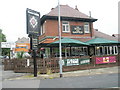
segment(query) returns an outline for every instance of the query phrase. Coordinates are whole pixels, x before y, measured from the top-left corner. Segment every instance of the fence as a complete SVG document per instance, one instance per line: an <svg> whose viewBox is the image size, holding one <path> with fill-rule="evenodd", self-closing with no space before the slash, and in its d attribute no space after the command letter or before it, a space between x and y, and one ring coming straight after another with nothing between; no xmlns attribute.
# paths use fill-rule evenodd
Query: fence
<svg viewBox="0 0 120 90"><path fill-rule="evenodd" d="M97 68L106 67L117 66L119 61L120 55L116 55L112 56L104 56L98 57L94 56L90 57L88 56L76 57L72 57L62 58L63 64L63 72L68 71L72 71L79 70L88 69ZM34 66L33 63L33 59L29 58L30 59L19 59L5 60L4 65L4 70L14 70L14 72L18 72L33 73ZM42 73L44 73L42 74L47 73L48 69L49 70L53 73L55 73L59 72L59 58L48 58L42 59L38 58L36 59L37 61L37 68L38 72ZM104 57L108 58L115 57L116 61L111 63L112 62L105 61L105 63L96 64L96 58L104 58ZM112 58L111 60L113 60Z"/></svg>

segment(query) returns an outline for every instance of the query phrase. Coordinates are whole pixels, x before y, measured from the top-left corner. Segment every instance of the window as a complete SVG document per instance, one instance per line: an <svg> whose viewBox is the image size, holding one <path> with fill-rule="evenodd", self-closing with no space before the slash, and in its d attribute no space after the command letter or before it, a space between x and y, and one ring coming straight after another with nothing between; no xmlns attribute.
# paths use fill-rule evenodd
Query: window
<svg viewBox="0 0 120 90"><path fill-rule="evenodd" d="M45 32L45 23L43 23L43 25L41 27L41 34L42 36Z"/></svg>
<svg viewBox="0 0 120 90"><path fill-rule="evenodd" d="M84 32L86 33L90 33L89 28L89 23L85 23L84 26Z"/></svg>
<svg viewBox="0 0 120 90"><path fill-rule="evenodd" d="M97 56L102 55L103 55L103 47L102 46L98 46L97 48L96 46L96 55L99 55Z"/></svg>
<svg viewBox="0 0 120 90"><path fill-rule="evenodd" d="M72 47L71 49L72 53L71 51L72 55L70 56L84 56L88 55L88 51L87 47Z"/></svg>
<svg viewBox="0 0 120 90"><path fill-rule="evenodd" d="M62 24L62 32L70 32L69 22L65 21L63 21Z"/></svg>
<svg viewBox="0 0 120 90"><path fill-rule="evenodd" d="M104 47L104 49L105 53L103 53L107 55L108 53L108 47Z"/></svg>
<svg viewBox="0 0 120 90"><path fill-rule="evenodd" d="M117 46L114 46L114 54L118 54L118 50Z"/></svg>
<svg viewBox="0 0 120 90"><path fill-rule="evenodd" d="M115 55L118 54L118 47L117 46L104 46L102 47L102 46L96 47L96 55L100 56L99 55ZM103 47L104 47L104 48Z"/></svg>

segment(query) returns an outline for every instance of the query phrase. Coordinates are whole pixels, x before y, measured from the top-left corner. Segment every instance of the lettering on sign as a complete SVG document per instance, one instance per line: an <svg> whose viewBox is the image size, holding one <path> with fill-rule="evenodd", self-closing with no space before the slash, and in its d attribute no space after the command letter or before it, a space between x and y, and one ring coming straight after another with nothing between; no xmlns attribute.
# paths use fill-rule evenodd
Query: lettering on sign
<svg viewBox="0 0 120 90"><path fill-rule="evenodd" d="M86 60L83 60L79 63L82 64L88 64L90 61L90 59Z"/></svg>
<svg viewBox="0 0 120 90"><path fill-rule="evenodd" d="M78 65L79 65L79 59L67 59L67 66Z"/></svg>
<svg viewBox="0 0 120 90"><path fill-rule="evenodd" d="M72 34L84 34L83 26L71 26L72 32L71 30Z"/></svg>
<svg viewBox="0 0 120 90"><path fill-rule="evenodd" d="M83 59L75 58L77 59L68 59L62 60L62 65L67 66L80 65L86 64L90 64L90 59L89 58Z"/></svg>

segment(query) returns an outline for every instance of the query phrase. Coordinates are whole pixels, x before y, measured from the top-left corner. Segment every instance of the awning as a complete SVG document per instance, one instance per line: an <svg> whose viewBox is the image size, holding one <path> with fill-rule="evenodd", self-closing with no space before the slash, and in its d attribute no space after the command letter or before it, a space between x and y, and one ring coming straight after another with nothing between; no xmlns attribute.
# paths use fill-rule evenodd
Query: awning
<svg viewBox="0 0 120 90"><path fill-rule="evenodd" d="M78 40L68 38L64 38L60 40L62 41L61 42L62 46L88 46L89 44L82 42ZM53 42L47 45L50 46L58 46L59 44L59 40L54 42Z"/></svg>
<svg viewBox="0 0 120 90"><path fill-rule="evenodd" d="M102 38L97 38L90 40L85 43L90 44L116 44L120 43L120 42L111 40L109 40Z"/></svg>

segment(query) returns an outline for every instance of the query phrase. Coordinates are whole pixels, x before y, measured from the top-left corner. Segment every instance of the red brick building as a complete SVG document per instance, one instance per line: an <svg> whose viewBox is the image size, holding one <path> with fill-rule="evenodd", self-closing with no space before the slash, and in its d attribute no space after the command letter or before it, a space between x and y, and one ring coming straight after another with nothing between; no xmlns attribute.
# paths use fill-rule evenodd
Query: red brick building
<svg viewBox="0 0 120 90"><path fill-rule="evenodd" d="M105 41L103 45L103 42L102 44L100 43L98 44L99 41L98 41L96 46L94 45L92 45L96 47L94 49L95 54L94 52L95 55L100 55L101 52L101 55L114 55L118 54L117 42L113 42L116 41L117 41L115 37L105 34L99 31L94 29L94 22L98 20L94 18L83 13L79 11L77 7L75 7L75 9L67 5L60 5L60 9L61 23L60 28L61 26L61 34L62 38L66 38L65 37L78 40L84 42L97 38L99 38L100 42L103 41ZM58 6L56 7L51 9L51 11L47 14L42 16L41 21L41 34L39 38L39 45L40 47L44 47L48 44L54 42L58 40L59 33L58 32ZM68 48L64 47L62 49L62 53L68 53L69 55L67 56L78 56L83 55L85 56L89 55L89 50L87 46L78 47L74 47L72 48L68 46L66 47ZM54 49L51 49L50 46L48 51L48 48L46 52L47 54L45 55L58 54L58 47ZM106 45L106 41L108 42ZM106 50L107 52L107 53L105 52ZM49 57L48 55L47 57ZM105 39L107 40L104 40ZM49 54L48 53L49 51ZM70 51L70 54L69 53ZM98 54L97 53L98 51Z"/></svg>
<svg viewBox="0 0 120 90"><path fill-rule="evenodd" d="M61 12L60 10L61 22L61 31L62 37L66 37L79 40L84 42L89 40L93 38L94 36L93 22L97 21L97 19L92 18L92 17L85 14L79 11L77 7L75 9L67 5L60 5L60 8ZM52 8L50 12L47 14L42 16L41 21L41 26L42 24L41 31L41 36L39 37L40 43L50 43L55 41L58 40L58 34L59 36L58 31L58 5L56 8Z"/></svg>

